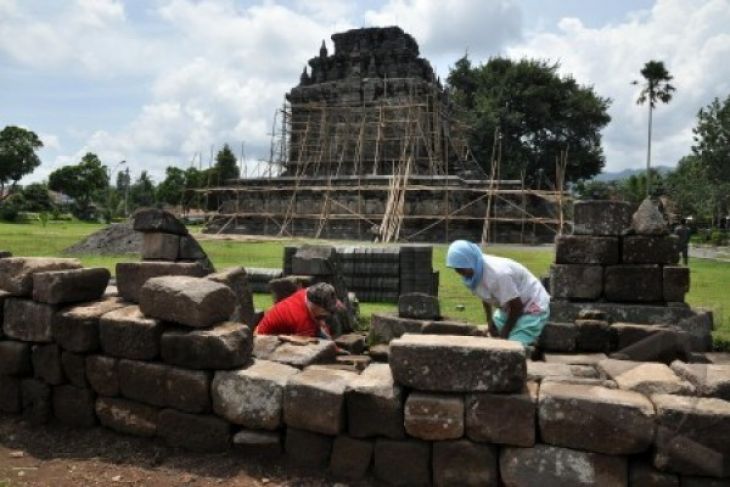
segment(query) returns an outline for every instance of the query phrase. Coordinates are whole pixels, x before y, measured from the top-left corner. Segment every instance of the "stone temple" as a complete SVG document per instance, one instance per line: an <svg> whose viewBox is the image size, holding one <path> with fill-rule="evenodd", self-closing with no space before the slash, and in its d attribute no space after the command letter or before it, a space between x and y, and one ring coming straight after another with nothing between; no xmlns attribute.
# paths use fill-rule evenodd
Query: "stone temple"
<svg viewBox="0 0 730 487"><path fill-rule="evenodd" d="M519 181L498 180L488 174L472 156L467 143L468 127L463 124L429 62L420 56L415 39L398 27L357 29L332 35L334 53L329 53L323 40L319 55L309 60L301 75L299 84L286 94L286 102L275 124L269 176L226 181L221 186L204 189L220 205L208 223L207 232L217 232L393 241L444 241L459 238L495 241L551 241L562 220L556 200L559 194L524 189Z"/></svg>

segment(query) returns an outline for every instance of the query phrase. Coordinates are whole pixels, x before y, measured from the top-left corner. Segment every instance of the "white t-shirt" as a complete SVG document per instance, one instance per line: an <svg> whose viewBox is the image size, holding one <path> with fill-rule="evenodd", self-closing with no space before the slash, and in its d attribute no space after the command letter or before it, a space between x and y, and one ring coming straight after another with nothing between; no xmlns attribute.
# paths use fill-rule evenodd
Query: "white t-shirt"
<svg viewBox="0 0 730 487"><path fill-rule="evenodd" d="M510 259L483 254L484 270L481 281L474 290L474 294L490 304L504 308L509 301L519 297L524 305L524 312L528 314L537 314L549 310L550 297L540 281L521 264Z"/></svg>

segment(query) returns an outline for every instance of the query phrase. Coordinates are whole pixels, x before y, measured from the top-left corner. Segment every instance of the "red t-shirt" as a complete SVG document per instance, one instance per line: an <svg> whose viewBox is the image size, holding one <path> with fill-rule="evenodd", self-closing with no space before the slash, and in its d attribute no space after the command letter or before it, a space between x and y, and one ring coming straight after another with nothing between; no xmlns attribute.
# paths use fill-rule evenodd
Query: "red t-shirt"
<svg viewBox="0 0 730 487"><path fill-rule="evenodd" d="M312 337L317 337L319 334L319 325L312 317L306 303L306 288L298 291L276 304L264 314L264 316L256 328L256 333L263 335L294 335Z"/></svg>

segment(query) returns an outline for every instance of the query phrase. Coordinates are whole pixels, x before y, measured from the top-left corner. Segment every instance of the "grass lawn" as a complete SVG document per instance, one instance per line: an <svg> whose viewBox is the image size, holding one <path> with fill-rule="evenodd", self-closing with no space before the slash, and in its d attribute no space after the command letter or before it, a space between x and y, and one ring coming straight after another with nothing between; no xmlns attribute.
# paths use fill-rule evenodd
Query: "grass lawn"
<svg viewBox="0 0 730 487"><path fill-rule="evenodd" d="M8 250L19 256L58 256L62 254L62 250L102 227L102 225L76 222L49 222L45 228L38 223L26 224L10 224L0 223L0 250ZM694 259L690 262L691 276L691 290L686 300L693 306L700 306L712 309L715 314L715 338L717 343L730 344L730 293L727 288L730 283L730 263ZM245 242L229 240L209 240L200 242L216 267L223 268L235 265L257 267L282 267L283 246L306 241L268 240ZM484 323L485 319L480 302L468 292L454 272L444 266L446 245L434 245L434 268L440 271L440 286L439 293L443 314L452 318L477 323ZM490 252L496 255L512 258L522 263L538 276L546 274L553 257L553 250L549 247L522 247L506 245L490 247ZM80 256L85 266L104 266L113 271L117 262L136 259L132 256ZM395 305L386 303L361 303L362 314L366 319L374 312L394 309ZM272 303L269 295L259 294L254 297L257 308L266 308ZM456 309L461 304L465 306L463 312Z"/></svg>

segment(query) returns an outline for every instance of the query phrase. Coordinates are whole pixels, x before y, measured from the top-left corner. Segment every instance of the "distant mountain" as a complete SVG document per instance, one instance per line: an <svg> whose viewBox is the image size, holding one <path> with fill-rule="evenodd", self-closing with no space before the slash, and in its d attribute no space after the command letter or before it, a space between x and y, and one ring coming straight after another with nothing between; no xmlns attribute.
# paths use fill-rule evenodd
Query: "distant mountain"
<svg viewBox="0 0 730 487"><path fill-rule="evenodd" d="M616 172L604 172L596 176L593 180L604 182L617 181L629 178L633 175L636 175L644 172L646 169L626 169ZM665 175L673 170L672 168L665 166L657 166L652 169L656 169L660 174Z"/></svg>

